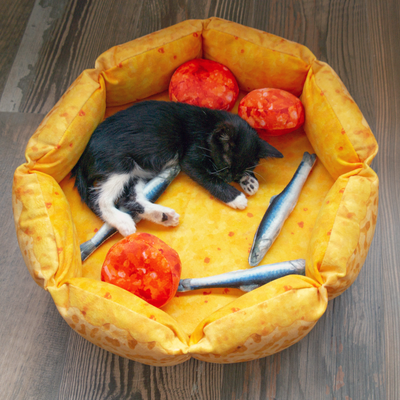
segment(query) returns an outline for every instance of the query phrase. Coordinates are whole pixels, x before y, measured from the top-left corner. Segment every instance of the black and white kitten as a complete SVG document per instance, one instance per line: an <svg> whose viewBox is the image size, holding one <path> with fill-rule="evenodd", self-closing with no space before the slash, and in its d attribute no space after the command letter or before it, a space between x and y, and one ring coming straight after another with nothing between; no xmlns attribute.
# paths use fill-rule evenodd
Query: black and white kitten
<svg viewBox="0 0 400 400"><path fill-rule="evenodd" d="M76 178L75 184L82 199L100 218L115 228L124 236L134 233L137 227L130 215L117 209L122 206L130 211L133 216L139 214L141 218L168 226L178 226L179 216L174 210L148 201L143 194L143 188L146 182L167 167L178 164L183 172L206 189L215 197L234 209L244 209L247 205L247 197L228 182L238 182L246 194L252 195L258 191L258 182L253 172L260 159L270 157L283 157L279 151L258 137L256 132L248 123L238 116L224 111L219 111L178 103L155 101L143 101L108 118L97 127L80 159L72 171L72 175Z"/></svg>

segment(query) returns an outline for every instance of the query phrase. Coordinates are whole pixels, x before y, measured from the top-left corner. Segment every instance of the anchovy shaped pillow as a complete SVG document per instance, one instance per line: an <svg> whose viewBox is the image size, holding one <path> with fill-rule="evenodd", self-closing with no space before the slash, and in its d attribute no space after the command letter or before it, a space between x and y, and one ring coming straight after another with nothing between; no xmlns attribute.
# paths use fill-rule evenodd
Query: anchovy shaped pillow
<svg viewBox="0 0 400 400"><path fill-rule="evenodd" d="M305 259L294 260L281 262L257 267L246 270L239 270L213 276L203 278L181 279L178 288L177 292L183 292L200 289L219 288L236 288L246 292L253 290L271 281L287 275L297 274L298 275L305 275Z"/></svg>
<svg viewBox="0 0 400 400"><path fill-rule="evenodd" d="M270 203L259 226L255 235L249 257L249 262L250 266L257 266L261 261L274 242L281 230L284 223L291 213L296 205L302 189L316 161L316 155L305 152L301 162L290 182L280 194L271 197Z"/></svg>

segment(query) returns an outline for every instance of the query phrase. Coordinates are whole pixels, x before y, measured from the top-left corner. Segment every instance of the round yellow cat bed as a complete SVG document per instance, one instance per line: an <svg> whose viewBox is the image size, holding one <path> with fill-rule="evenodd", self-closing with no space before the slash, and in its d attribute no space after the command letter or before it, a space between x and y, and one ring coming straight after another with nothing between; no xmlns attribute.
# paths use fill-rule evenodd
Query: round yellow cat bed
<svg viewBox="0 0 400 400"><path fill-rule="evenodd" d="M89 341L116 354L147 364L161 366L179 364L192 357L209 362L228 363L247 361L273 354L297 342L311 330L326 309L328 300L337 297L354 282L362 266L371 243L376 223L378 202L378 177L369 166L378 149L375 139L361 112L332 68L321 62L305 47L270 34L216 18L205 20L190 20L108 50L97 59L95 69L84 71L46 117L28 143L26 151L26 163L17 168L14 179L13 204L17 236L27 266L36 283L50 292L60 313L70 326ZM103 223L80 200L69 174L83 151L94 129L104 118L134 102L149 98L168 101L168 85L174 70L188 60L201 57L214 60L227 66L235 75L241 90L238 102L248 92L256 88L276 87L300 96L305 108L306 120L304 127L291 134L271 138L270 143L284 154L284 158L267 160L255 170L261 176L259 193L249 198L248 208L242 211L234 210L210 197L209 193L181 173L157 202L174 209L181 215L179 227L169 228L142 221L137 230L154 234L177 251L182 259L182 278L208 276L239 269L249 268L247 260L253 237L272 196L280 192L289 182L305 151L316 152L318 160L302 192L296 207L286 222L280 235L261 263L265 264L300 258L306 258L306 276L291 275L274 281L246 294L237 289L211 289L177 294L172 301L161 309L157 309L130 293L100 280L100 270L107 251L122 236L116 235L108 241L85 262L81 262L79 245L93 236Z"/></svg>

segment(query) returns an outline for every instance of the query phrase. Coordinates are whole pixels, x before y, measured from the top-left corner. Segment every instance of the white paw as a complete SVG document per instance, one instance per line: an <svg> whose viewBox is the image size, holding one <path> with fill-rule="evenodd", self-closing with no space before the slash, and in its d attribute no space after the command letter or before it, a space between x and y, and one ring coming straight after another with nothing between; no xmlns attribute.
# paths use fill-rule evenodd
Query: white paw
<svg viewBox="0 0 400 400"><path fill-rule="evenodd" d="M179 223L179 218L180 216L175 211L171 209L166 209L169 211L164 211L162 214L162 219L161 223L165 226L177 226Z"/></svg>
<svg viewBox="0 0 400 400"><path fill-rule="evenodd" d="M120 222L117 227L116 227L120 234L125 237L130 235L136 232L136 226L134 221L130 218Z"/></svg>
<svg viewBox="0 0 400 400"><path fill-rule="evenodd" d="M245 193L249 195L253 195L258 191L259 185L258 181L254 178L253 177L248 175L244 175L240 180L240 185L245 192Z"/></svg>
<svg viewBox="0 0 400 400"><path fill-rule="evenodd" d="M240 193L234 200L226 204L229 206L235 209L243 210L244 209L247 207L247 199L243 193Z"/></svg>
<svg viewBox="0 0 400 400"><path fill-rule="evenodd" d="M161 224L165 226L177 226L179 223L179 215L173 209L155 204L146 207L145 212L142 217L156 223Z"/></svg>

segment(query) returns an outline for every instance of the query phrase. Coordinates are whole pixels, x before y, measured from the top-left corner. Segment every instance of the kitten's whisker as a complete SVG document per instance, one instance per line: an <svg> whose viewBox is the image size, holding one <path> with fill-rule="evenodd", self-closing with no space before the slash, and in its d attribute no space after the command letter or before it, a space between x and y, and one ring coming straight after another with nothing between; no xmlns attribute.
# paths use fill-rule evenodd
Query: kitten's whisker
<svg viewBox="0 0 400 400"><path fill-rule="evenodd" d="M206 151L211 152L211 150L201 146L196 146L196 148L201 149ZM212 159L212 157L211 156L204 153L201 153L203 157L209 158Z"/></svg>
<svg viewBox="0 0 400 400"><path fill-rule="evenodd" d="M225 167L219 170L213 172L210 174L216 174L228 168L228 167L229 166Z"/></svg>
<svg viewBox="0 0 400 400"><path fill-rule="evenodd" d="M213 165L214 170L217 170L219 168L214 164L215 163L211 161L212 167Z"/></svg>
<svg viewBox="0 0 400 400"><path fill-rule="evenodd" d="M197 148L205 150L211 152L211 150L200 146L197 146Z"/></svg>
<svg viewBox="0 0 400 400"><path fill-rule="evenodd" d="M250 170L255 168L261 164L258 164L260 163L256 164L247 168L246 169L246 170Z"/></svg>
<svg viewBox="0 0 400 400"><path fill-rule="evenodd" d="M263 165L266 163L264 162L260 162L256 164L247 168L248 169L252 168L256 168L261 165Z"/></svg>
<svg viewBox="0 0 400 400"><path fill-rule="evenodd" d="M266 182L265 178L260 174L254 171L251 171L260 178L265 182Z"/></svg>

